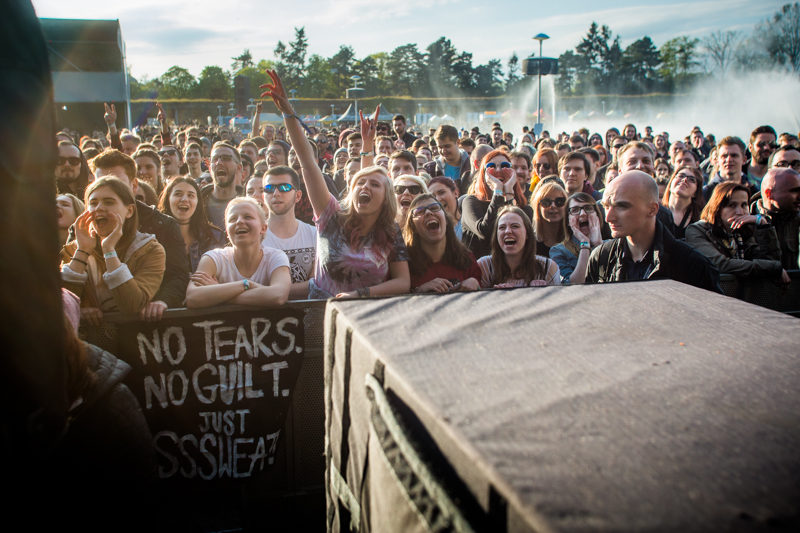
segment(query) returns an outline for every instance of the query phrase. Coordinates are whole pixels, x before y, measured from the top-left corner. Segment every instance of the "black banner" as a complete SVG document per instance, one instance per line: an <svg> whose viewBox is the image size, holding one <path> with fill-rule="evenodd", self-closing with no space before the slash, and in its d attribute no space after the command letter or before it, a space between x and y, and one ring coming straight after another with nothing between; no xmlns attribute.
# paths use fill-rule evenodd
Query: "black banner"
<svg viewBox="0 0 800 533"><path fill-rule="evenodd" d="M303 310L285 308L278 310L248 311L163 320L157 323L139 322L119 325L118 332L119 357L134 367L126 382L138 399L151 429L158 458L158 475L160 479L181 478L195 480L250 479L274 464L275 454L304 356Z"/></svg>

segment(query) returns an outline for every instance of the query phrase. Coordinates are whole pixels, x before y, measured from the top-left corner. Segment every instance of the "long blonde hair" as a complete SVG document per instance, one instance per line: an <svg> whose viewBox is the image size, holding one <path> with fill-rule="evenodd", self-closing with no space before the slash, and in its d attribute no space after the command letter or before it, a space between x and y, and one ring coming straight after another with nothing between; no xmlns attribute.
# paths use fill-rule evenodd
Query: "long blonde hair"
<svg viewBox="0 0 800 533"><path fill-rule="evenodd" d="M543 226L546 222L541 216L539 206L541 199L554 190L560 191L567 200L568 194L556 181L551 181L546 183L540 184L536 187L531 200L531 204L533 208L533 227L538 239L543 233ZM563 224L559 224L559 227L556 239L559 243L564 240L566 232ZM566 217L566 202L565 204L565 219Z"/></svg>
<svg viewBox="0 0 800 533"><path fill-rule="evenodd" d="M355 208L357 201L357 195L355 185L360 178L366 175L377 174L381 175L384 188L384 201L378 218L371 231L374 237L372 247L373 253L380 254L395 238L399 229L395 221L397 214L397 203L390 178L385 168L376 165L361 170L353 176L349 193L342 203L342 208L337 215L341 224L349 238L350 247L357 250L360 246L360 241L363 236L358 222L359 216Z"/></svg>

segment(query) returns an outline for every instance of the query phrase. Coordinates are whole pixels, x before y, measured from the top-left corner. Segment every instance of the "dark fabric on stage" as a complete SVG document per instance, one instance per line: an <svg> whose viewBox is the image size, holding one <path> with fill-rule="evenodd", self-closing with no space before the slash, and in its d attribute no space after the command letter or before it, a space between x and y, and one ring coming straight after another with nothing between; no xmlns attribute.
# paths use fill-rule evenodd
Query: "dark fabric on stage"
<svg viewBox="0 0 800 533"><path fill-rule="evenodd" d="M670 280L644 282L535 288L448 295L427 295L330 303L326 319L326 419L328 526L333 531L607 531L678 530L685 531L760 530L771 524L797 530L800 520L800 320Z"/></svg>

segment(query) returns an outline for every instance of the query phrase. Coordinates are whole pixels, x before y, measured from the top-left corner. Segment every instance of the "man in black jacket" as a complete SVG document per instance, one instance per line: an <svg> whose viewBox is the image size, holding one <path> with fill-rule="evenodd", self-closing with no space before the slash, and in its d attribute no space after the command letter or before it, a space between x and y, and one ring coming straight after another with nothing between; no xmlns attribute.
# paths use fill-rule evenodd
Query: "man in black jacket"
<svg viewBox="0 0 800 533"><path fill-rule="evenodd" d="M781 248L781 263L784 269L789 270L797 269L800 244L800 174L792 168L775 166L773 161L773 167L767 172L762 181L761 198L756 201L752 209L754 214L760 214L768 219L775 228ZM789 153L793 156L797 154L797 150L789 149L776 152L782 156Z"/></svg>
<svg viewBox="0 0 800 533"><path fill-rule="evenodd" d="M163 247L166 254L166 261L164 277L160 288L151 301L140 313L140 319L148 321L156 321L160 319L165 309L183 307L186 289L189 283L190 267L184 241L177 222L172 218L141 202L136 201L140 232L152 234ZM134 160L118 150L110 150L103 153L92 160L91 164L97 178L111 176L119 178L130 186L134 197L138 189L138 182L136 178L136 166ZM70 241L74 231L70 229Z"/></svg>
<svg viewBox="0 0 800 533"><path fill-rule="evenodd" d="M393 117L393 128L398 140L403 141L406 149L410 149L413 143L417 138L406 130L406 118L402 115L398 114Z"/></svg>
<svg viewBox="0 0 800 533"><path fill-rule="evenodd" d="M659 207L657 184L652 177L640 171L629 171L620 175L608 185L604 192L603 205L606 211L606 218L614 239L607 241L592 251L587 268L586 283L594 283L654 279L671 279L722 294L719 284L719 273L705 257L690 246L676 239L656 218Z"/></svg>

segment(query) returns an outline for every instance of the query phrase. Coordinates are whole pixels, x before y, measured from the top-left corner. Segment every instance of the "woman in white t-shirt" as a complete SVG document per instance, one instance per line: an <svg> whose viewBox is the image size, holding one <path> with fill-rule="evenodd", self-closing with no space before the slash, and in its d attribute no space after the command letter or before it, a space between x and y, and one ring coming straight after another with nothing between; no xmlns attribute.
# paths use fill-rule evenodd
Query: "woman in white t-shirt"
<svg viewBox="0 0 800 533"><path fill-rule="evenodd" d="M287 301L291 284L288 256L282 251L263 246L262 241L267 230L266 215L257 202L250 197L237 197L229 203L225 212L226 229L232 246L208 251L201 259L196 272L192 276L186 292L186 305L191 308L208 307L221 304L235 304L259 306L280 306Z"/></svg>

